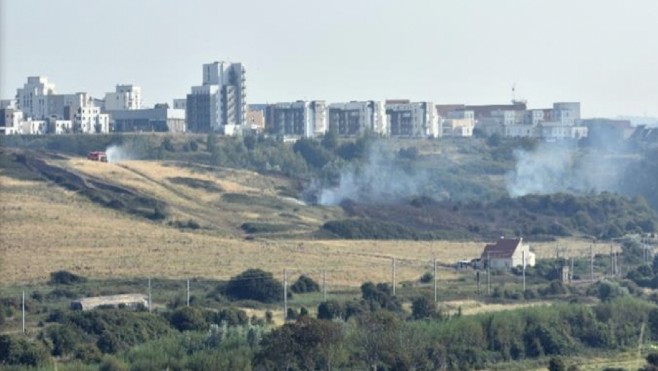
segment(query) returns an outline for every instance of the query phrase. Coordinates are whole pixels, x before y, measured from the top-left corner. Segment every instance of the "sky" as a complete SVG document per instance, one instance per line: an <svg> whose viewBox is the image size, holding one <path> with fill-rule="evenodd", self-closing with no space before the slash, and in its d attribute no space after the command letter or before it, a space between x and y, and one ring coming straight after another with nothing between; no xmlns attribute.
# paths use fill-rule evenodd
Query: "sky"
<svg viewBox="0 0 658 371"><path fill-rule="evenodd" d="M29 76L43 75L56 85L57 93L88 92L99 99L122 83L141 85L146 106L185 97L192 85L201 85L201 64L224 60L244 62L247 72L247 102L260 103L321 99L330 102L395 99L427 100L437 103L502 104L510 102L514 85L516 99L526 99L530 108L547 108L557 101L581 101L582 117L658 116L658 1L654 0L339 0L325 1L303 0L260 1L250 0L0 0L0 98L12 98Z"/></svg>

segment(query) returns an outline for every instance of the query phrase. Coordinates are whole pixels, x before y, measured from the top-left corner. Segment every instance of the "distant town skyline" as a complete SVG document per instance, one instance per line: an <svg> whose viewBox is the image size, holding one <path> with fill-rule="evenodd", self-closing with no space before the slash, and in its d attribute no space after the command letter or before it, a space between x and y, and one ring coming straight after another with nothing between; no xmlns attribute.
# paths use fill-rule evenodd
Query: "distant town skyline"
<svg viewBox="0 0 658 371"><path fill-rule="evenodd" d="M455 2L411 1L340 0L311 7L302 0L225 2L208 0L175 1L171 0L59 1L3 0L0 6L0 99L13 98L28 76L47 76L59 92L69 93L83 91L100 98L120 84L135 84L142 87L145 106L185 97L201 77L198 66L218 59L245 63L248 78L247 103L260 103L320 99L332 102L397 99L428 100L437 103L491 104L508 102L514 97L528 100L529 107L550 107L554 101L582 101L582 117L658 116L658 21L658 1L638 0L629 2L584 0L493 1L477 0Z"/></svg>

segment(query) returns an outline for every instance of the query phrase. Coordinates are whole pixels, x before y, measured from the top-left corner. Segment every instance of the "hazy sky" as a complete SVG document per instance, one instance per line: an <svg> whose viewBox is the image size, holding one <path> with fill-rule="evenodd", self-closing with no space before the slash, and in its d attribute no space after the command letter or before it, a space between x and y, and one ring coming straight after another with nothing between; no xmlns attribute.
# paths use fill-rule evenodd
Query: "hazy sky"
<svg viewBox="0 0 658 371"><path fill-rule="evenodd" d="M133 83L143 87L144 102L149 105L185 96L193 85L201 84L201 64L219 60L241 61L247 66L248 102L257 103L321 98L330 102L372 99L405 98L446 103L506 103L512 98L511 87L516 83L517 98L527 99L531 108L548 106L555 101L582 101L582 116L658 115L658 0L429 0L425 1L347 0L318 1L308 0L263 1L176 0L0 0L0 97L11 98L29 75L46 75L60 93L87 91L99 98L119 83Z"/></svg>

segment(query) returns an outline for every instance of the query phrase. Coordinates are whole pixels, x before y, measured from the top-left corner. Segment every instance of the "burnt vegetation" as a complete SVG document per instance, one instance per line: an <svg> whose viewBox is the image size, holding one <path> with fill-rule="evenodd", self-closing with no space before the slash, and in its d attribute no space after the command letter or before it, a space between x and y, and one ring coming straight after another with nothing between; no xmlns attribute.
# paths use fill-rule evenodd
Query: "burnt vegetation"
<svg viewBox="0 0 658 371"><path fill-rule="evenodd" d="M441 202L425 197L414 198L406 202L378 204L347 201L340 204L352 219L326 222L321 228L340 238L359 239L427 239L450 238L497 238L500 234L521 236L537 240L568 236L586 236L604 240L619 237L625 234L654 233L658 230L658 219L655 212L642 197L630 198L605 192L604 193L578 196L569 194L531 195L515 198L504 198L489 202Z"/></svg>

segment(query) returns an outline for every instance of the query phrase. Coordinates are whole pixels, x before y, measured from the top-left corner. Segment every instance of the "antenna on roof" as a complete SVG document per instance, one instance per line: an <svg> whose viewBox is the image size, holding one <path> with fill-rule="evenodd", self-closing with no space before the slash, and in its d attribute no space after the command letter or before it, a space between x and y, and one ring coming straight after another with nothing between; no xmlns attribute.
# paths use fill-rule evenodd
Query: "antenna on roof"
<svg viewBox="0 0 658 371"><path fill-rule="evenodd" d="M512 103L514 104L516 101L515 91L516 89L516 85L515 81L512 85Z"/></svg>

